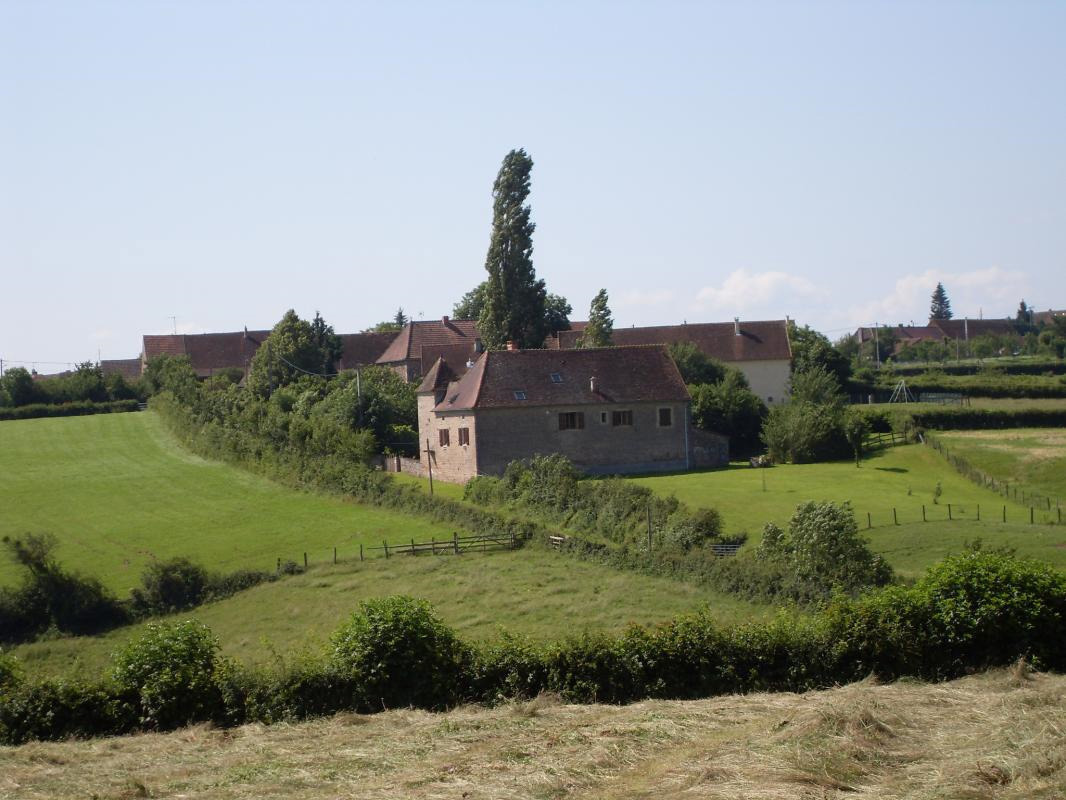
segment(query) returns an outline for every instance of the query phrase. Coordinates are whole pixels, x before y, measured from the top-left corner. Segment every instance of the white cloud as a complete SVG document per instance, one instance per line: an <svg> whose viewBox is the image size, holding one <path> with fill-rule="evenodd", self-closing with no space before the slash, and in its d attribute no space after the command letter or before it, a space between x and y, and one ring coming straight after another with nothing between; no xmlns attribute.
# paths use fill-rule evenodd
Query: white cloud
<svg viewBox="0 0 1066 800"><path fill-rule="evenodd" d="M826 294L811 281L800 276L780 271L752 272L746 269L738 269L729 274L719 286L706 286L697 291L692 309L718 316L765 316L780 318L791 312L795 316L796 299L816 300Z"/></svg>
<svg viewBox="0 0 1066 800"><path fill-rule="evenodd" d="M840 309L835 317L852 325L868 325L878 322L886 324L907 323L923 324L927 321L932 292L938 282L943 283L948 294L954 316L976 318L982 315L987 318L1001 317L1013 311L1016 304L1026 293L1027 287L1023 273L994 267L963 272L948 272L933 270L901 276L877 299L857 303L848 309Z"/></svg>

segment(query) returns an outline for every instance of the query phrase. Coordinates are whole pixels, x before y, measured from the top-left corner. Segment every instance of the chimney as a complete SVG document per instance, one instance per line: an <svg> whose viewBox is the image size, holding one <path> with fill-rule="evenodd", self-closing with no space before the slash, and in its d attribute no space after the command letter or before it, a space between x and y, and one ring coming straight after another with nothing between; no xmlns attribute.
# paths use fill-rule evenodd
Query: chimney
<svg viewBox="0 0 1066 800"><path fill-rule="evenodd" d="M589 380L590 391L594 393L597 391L596 380L596 376L591 376Z"/></svg>
<svg viewBox="0 0 1066 800"><path fill-rule="evenodd" d="M734 317L734 336L740 336L741 334L739 322L739 317Z"/></svg>
<svg viewBox="0 0 1066 800"><path fill-rule="evenodd" d="M507 340L506 347L507 351L516 351L519 349L514 340Z"/></svg>
<svg viewBox="0 0 1066 800"><path fill-rule="evenodd" d="M446 326L448 325L449 321L449 316L447 315L443 315L442 318L442 323Z"/></svg>
<svg viewBox="0 0 1066 800"><path fill-rule="evenodd" d="M244 327L244 338L247 339L248 337L248 330L246 324Z"/></svg>

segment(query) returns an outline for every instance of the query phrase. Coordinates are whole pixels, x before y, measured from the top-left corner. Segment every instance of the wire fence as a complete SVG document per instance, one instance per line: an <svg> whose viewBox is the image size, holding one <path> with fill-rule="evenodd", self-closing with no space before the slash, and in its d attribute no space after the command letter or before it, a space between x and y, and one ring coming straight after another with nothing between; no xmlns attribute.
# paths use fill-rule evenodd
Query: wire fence
<svg viewBox="0 0 1066 800"><path fill-rule="evenodd" d="M927 432L923 438L925 444L936 451L961 475L976 484L999 494L1009 500L1027 507L1034 513L1038 511L1044 516L1049 518L1054 517L1054 521L1061 522L1061 502L1059 498L1035 491L1017 482L1004 481L991 475L975 466L965 458L954 453L935 436Z"/></svg>

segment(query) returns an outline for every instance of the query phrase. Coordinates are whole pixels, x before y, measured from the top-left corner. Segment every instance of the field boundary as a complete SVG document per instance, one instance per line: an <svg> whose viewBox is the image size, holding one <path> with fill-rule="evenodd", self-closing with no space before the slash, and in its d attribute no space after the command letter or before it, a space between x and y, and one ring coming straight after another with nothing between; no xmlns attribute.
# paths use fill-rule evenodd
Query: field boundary
<svg viewBox="0 0 1066 800"><path fill-rule="evenodd" d="M1006 498L1029 508L1031 512L1038 509L1056 517L1055 522L1062 523L1061 499L1029 490L1024 485L1001 480L972 465L968 460L955 454L932 433L926 432L922 441L934 450L942 457L961 475L977 485L996 492Z"/></svg>

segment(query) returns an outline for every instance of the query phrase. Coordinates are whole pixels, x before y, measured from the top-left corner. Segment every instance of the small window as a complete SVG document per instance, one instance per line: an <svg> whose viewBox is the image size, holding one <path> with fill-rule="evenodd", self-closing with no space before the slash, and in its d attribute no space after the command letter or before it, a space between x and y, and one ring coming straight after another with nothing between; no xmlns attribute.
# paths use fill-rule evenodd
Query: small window
<svg viewBox="0 0 1066 800"><path fill-rule="evenodd" d="M557 384L563 382L562 374L554 371L550 376L552 382Z"/></svg>
<svg viewBox="0 0 1066 800"><path fill-rule="evenodd" d="M450 433L449 429L441 429L438 431L439 437L439 445L442 447L448 447L450 444Z"/></svg>
<svg viewBox="0 0 1066 800"><path fill-rule="evenodd" d="M458 444L461 446L465 446L469 445L469 428L465 427L459 427L458 430Z"/></svg>
<svg viewBox="0 0 1066 800"><path fill-rule="evenodd" d="M623 411L612 411L612 426L616 427L623 426L633 426L633 416L631 410L627 410Z"/></svg>
<svg viewBox="0 0 1066 800"><path fill-rule="evenodd" d="M584 428L584 412L564 412L559 414L559 430L578 430Z"/></svg>
<svg viewBox="0 0 1066 800"><path fill-rule="evenodd" d="M660 427L672 427L672 409L668 407L658 409L658 423Z"/></svg>
<svg viewBox="0 0 1066 800"><path fill-rule="evenodd" d="M767 402L770 403L774 402L773 401L773 397L772 396L768 396L767 398Z"/></svg>
<svg viewBox="0 0 1066 800"><path fill-rule="evenodd" d="M515 390L514 395L515 399L518 400L523 401L527 399L526 392L523 390Z"/></svg>
<svg viewBox="0 0 1066 800"><path fill-rule="evenodd" d="M606 424L608 420L607 419L607 412L601 412L600 415L600 420L601 424Z"/></svg>

